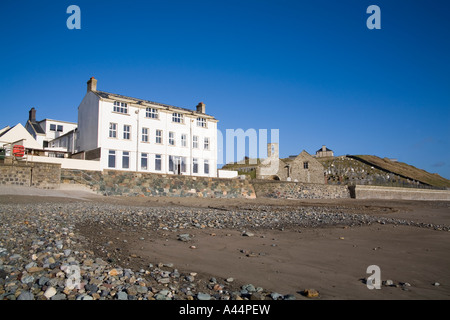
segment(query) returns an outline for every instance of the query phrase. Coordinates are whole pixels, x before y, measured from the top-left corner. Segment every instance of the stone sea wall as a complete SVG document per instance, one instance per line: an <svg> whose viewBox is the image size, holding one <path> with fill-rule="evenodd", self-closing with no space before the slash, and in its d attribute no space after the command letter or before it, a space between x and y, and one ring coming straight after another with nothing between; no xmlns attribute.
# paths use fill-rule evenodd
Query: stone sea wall
<svg viewBox="0 0 450 320"><path fill-rule="evenodd" d="M4 185L8 185L31 186L44 189L58 189L60 185L61 168L60 164L20 162L21 163L0 163L0 184Z"/></svg>
<svg viewBox="0 0 450 320"><path fill-rule="evenodd" d="M347 198L351 197L349 188L347 186L315 184L310 183L271 181L255 181L253 184L257 197L291 199L324 199Z"/></svg>

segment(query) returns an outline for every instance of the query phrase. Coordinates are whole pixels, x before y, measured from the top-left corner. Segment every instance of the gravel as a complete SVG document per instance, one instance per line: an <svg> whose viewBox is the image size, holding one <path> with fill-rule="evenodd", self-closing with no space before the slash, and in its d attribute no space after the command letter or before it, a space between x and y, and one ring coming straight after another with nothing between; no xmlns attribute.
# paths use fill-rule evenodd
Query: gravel
<svg viewBox="0 0 450 320"><path fill-rule="evenodd" d="M337 207L306 207L290 209L259 205L240 210L236 209L230 210L209 208L165 207L145 207L123 206L92 202L50 203L33 204L0 204L0 300L173 300L177 299L184 300L275 299L293 300L295 296L291 293L284 294L271 292L250 283L240 288L233 278L198 281L198 275L194 271L188 274L180 273L172 263L154 263L138 270L128 269L118 261L111 259L102 259L89 249L89 242L79 231L80 226L102 224L106 226L141 228L148 230L164 230L178 232L180 241L191 241L189 229L204 228L241 230L244 236L254 236L254 231L261 229L297 230L302 227L342 226L357 226L377 223L384 224L405 225L449 231L449 226L418 223L406 220L378 217L362 214L350 214Z"/></svg>

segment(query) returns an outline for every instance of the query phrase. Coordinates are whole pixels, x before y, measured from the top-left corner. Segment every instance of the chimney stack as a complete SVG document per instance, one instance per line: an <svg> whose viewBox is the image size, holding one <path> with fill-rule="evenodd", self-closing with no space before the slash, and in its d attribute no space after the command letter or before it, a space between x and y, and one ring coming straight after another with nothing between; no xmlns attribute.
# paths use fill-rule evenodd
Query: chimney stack
<svg viewBox="0 0 450 320"><path fill-rule="evenodd" d="M29 121L34 122L36 121L36 111L34 107L30 109L29 114Z"/></svg>
<svg viewBox="0 0 450 320"><path fill-rule="evenodd" d="M197 106L196 108L198 113L206 114L205 113L205 104L202 102L200 102Z"/></svg>
<svg viewBox="0 0 450 320"><path fill-rule="evenodd" d="M89 81L87 83L87 89L88 93L90 91L96 91L97 89L97 80L93 77L91 77Z"/></svg>
<svg viewBox="0 0 450 320"><path fill-rule="evenodd" d="M326 147L324 144L322 147L322 151L325 152L326 152Z"/></svg>

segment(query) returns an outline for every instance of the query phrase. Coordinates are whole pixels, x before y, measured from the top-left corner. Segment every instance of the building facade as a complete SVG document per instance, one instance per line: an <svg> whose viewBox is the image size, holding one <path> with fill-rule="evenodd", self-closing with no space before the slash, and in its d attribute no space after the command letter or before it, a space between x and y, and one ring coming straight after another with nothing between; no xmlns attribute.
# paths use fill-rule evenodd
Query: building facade
<svg viewBox="0 0 450 320"><path fill-rule="evenodd" d="M87 93L78 108L78 130L75 149L85 155L94 155L101 163L101 169L106 169L200 176L217 177L217 119L205 113L205 104L201 102L197 105L196 110L192 110L97 90L97 81L94 77L88 81Z"/></svg>
<svg viewBox="0 0 450 320"><path fill-rule="evenodd" d="M49 119L44 119L36 122L36 108L31 108L29 112L29 117L26 123L25 128L31 135L40 145L42 149L49 147L49 142L74 130L77 128L77 124L72 122Z"/></svg>
<svg viewBox="0 0 450 320"><path fill-rule="evenodd" d="M316 151L316 157L332 157L334 156L334 152L330 149L329 149L324 145L323 144L322 148Z"/></svg>
<svg viewBox="0 0 450 320"><path fill-rule="evenodd" d="M257 167L256 176L259 179L264 179L301 182L309 183L324 184L325 182L324 174L325 170L322 164L304 150L298 155L295 157L291 157L284 159L279 159L279 151L277 143L270 143L268 146L268 157Z"/></svg>

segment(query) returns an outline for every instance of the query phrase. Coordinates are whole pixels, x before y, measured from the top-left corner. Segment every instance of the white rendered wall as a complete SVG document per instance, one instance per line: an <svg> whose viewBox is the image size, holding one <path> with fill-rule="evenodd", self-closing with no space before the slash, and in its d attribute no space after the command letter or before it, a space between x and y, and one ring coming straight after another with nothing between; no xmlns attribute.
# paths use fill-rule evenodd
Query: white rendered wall
<svg viewBox="0 0 450 320"><path fill-rule="evenodd" d="M75 148L80 151L86 151L94 149L99 148L98 141L99 115L98 111L99 97L92 92L88 92L80 104L78 108L78 130L79 134Z"/></svg>
<svg viewBox="0 0 450 320"><path fill-rule="evenodd" d="M183 114L183 123L172 122L172 113L178 111L159 109L159 119L146 118L146 106L138 106L128 102L128 114L113 112L113 101L99 101L99 116L98 146L102 148L101 155L101 169L108 169L108 160L109 150L116 150L116 164L115 169L120 170L166 173L170 174L168 166L169 155L186 157L186 172L181 174L190 175L217 177L217 126L216 121L207 121L207 128L197 127L197 114ZM117 138L109 138L109 127L111 122L117 124ZM141 168L141 153L148 153L148 168L145 170ZM123 168L122 162L123 151L129 151L129 168ZM161 154L161 171L155 171L155 154ZM192 158L198 158L198 173L192 173ZM124 124L131 127L129 140L124 139ZM148 142L142 142L142 128L148 128ZM156 143L156 129L163 131L161 144ZM175 137L175 146L169 145L169 132L173 132ZM191 148L193 135L198 136L198 148ZM209 160L209 174L204 173L204 159ZM204 141L205 137L209 138L209 150L204 150ZM181 134L186 134L186 146L181 146ZM80 122L80 136L82 135Z"/></svg>

